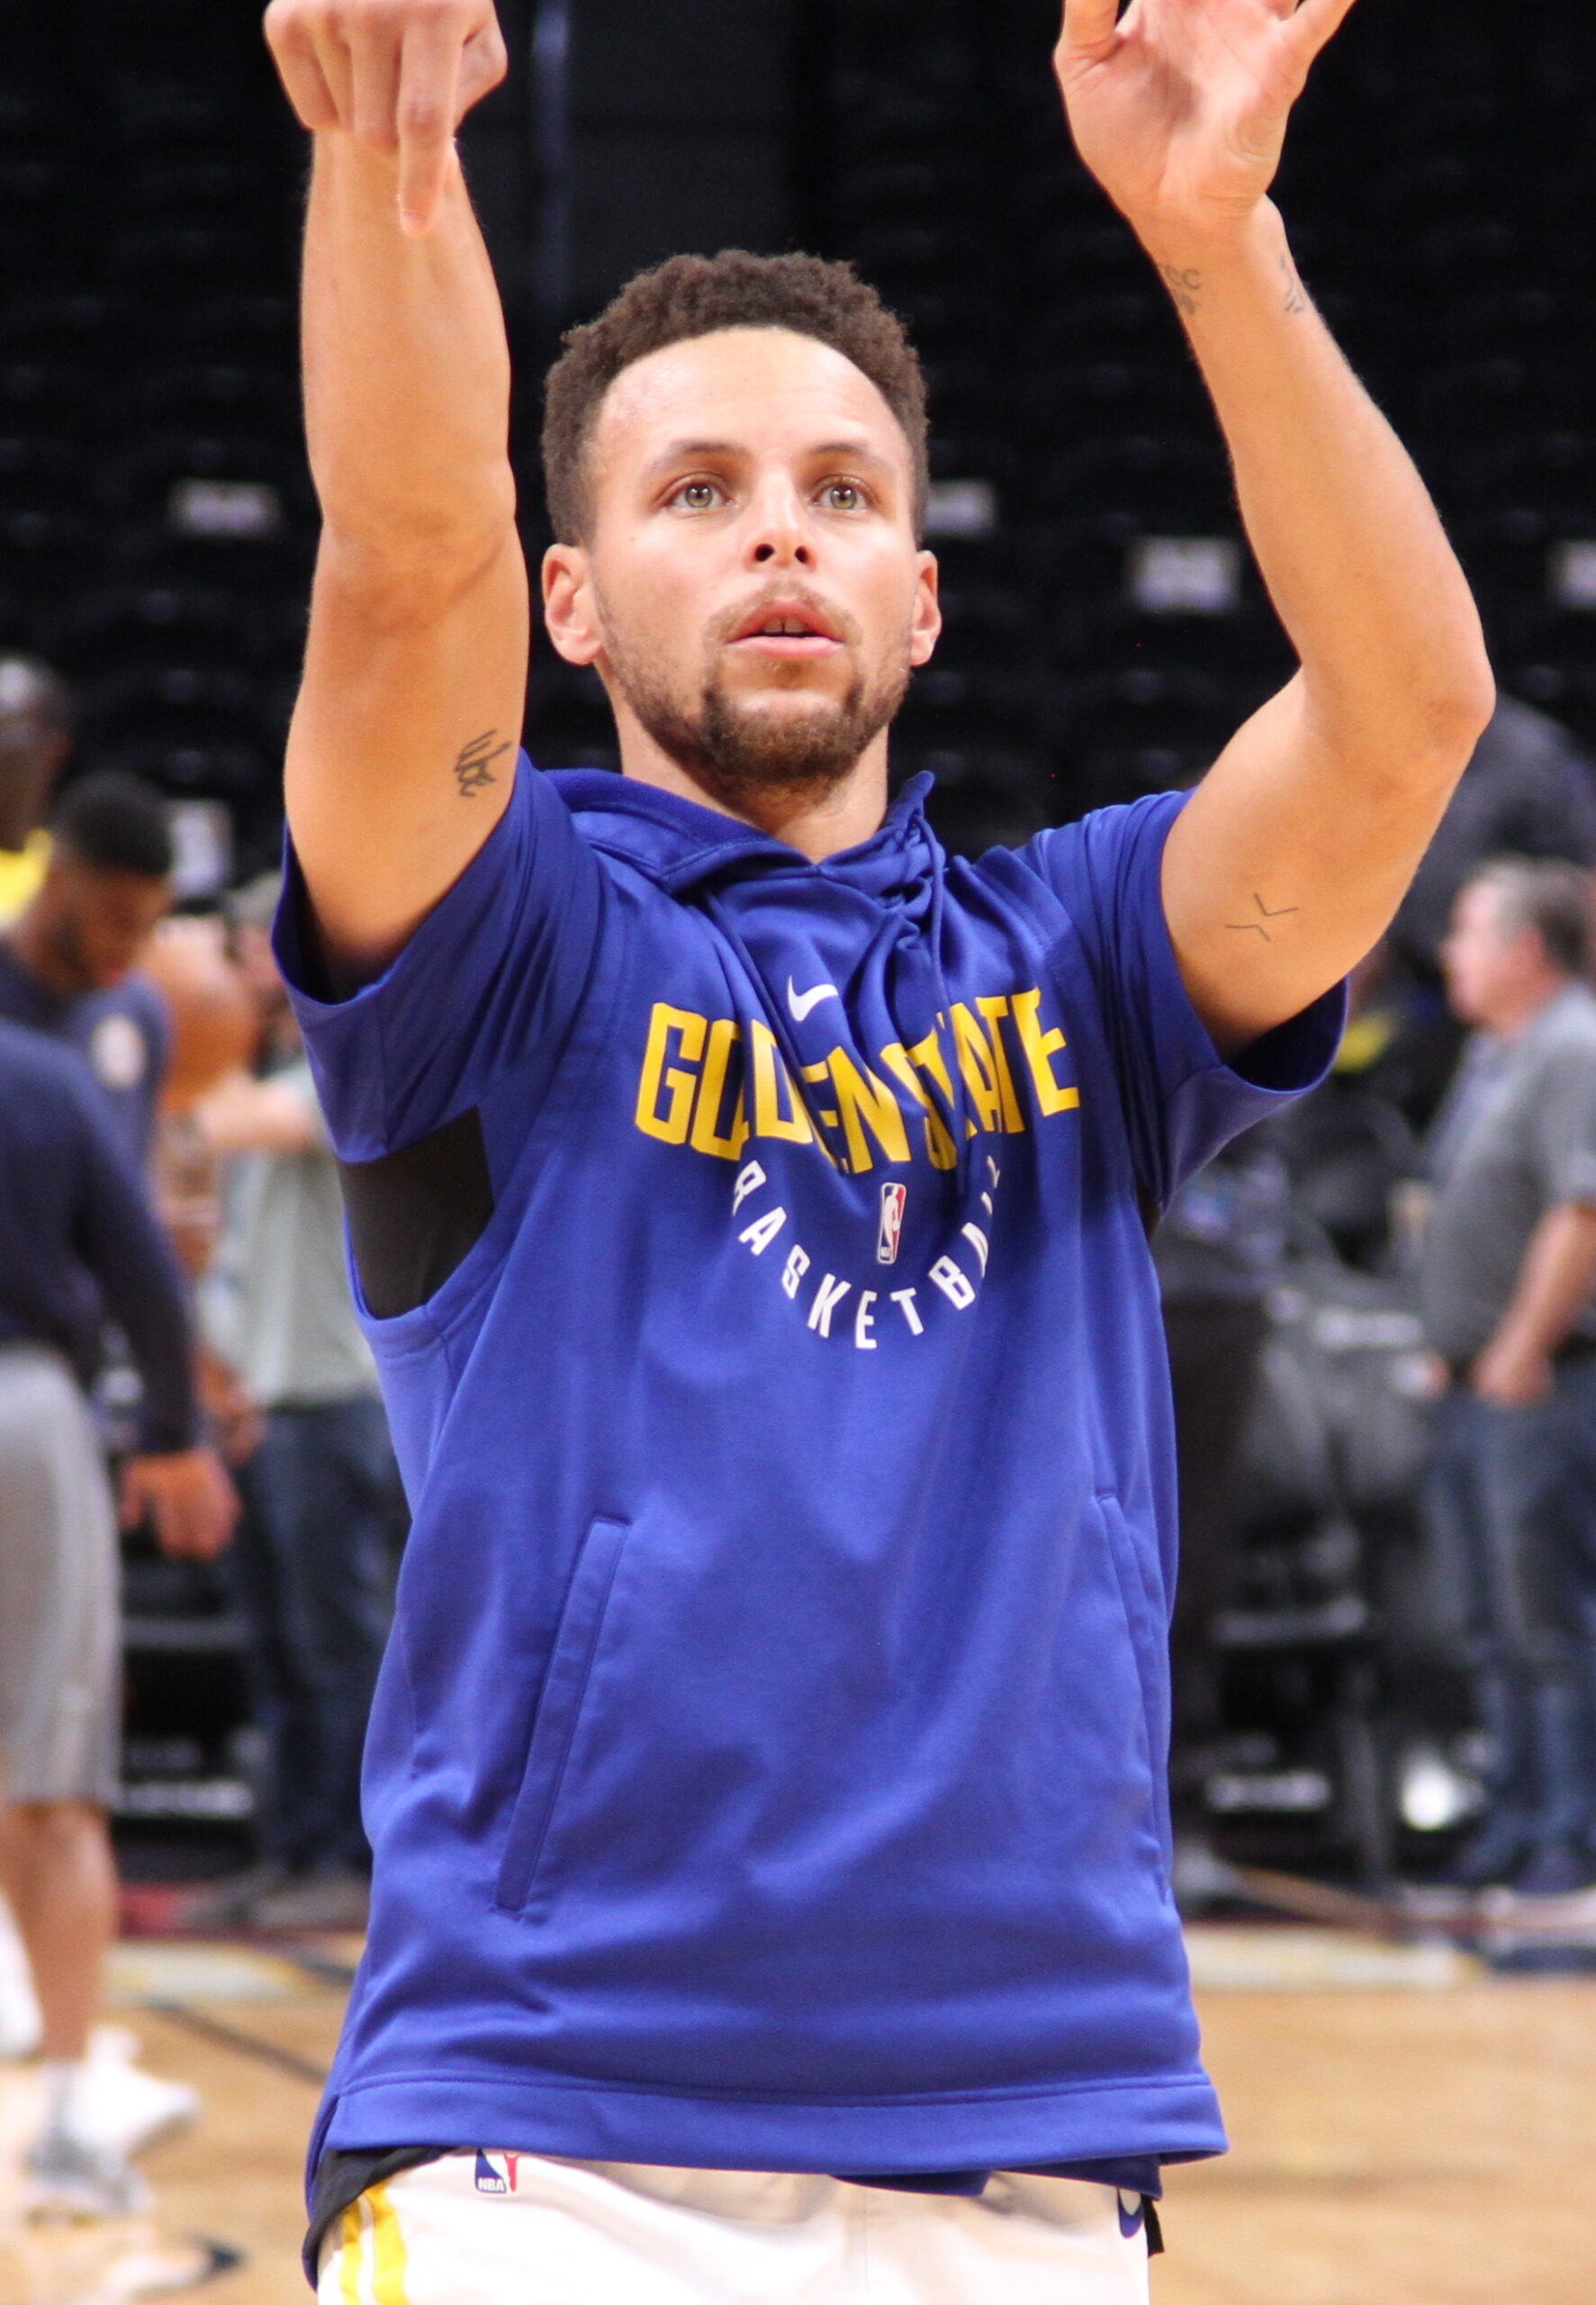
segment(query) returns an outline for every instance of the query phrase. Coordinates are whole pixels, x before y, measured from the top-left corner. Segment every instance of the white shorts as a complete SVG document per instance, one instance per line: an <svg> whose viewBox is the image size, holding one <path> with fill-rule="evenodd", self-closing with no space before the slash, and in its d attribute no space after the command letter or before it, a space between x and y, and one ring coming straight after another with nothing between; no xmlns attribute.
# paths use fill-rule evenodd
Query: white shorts
<svg viewBox="0 0 1596 2305"><path fill-rule="evenodd" d="M825 2176L672 2168L457 2152L375 2185L334 2225L321 2251L318 2305L1148 2305L1148 2252L1139 2199L1105 2186L1037 2175L995 2174L980 2200L890 2192Z"/></svg>

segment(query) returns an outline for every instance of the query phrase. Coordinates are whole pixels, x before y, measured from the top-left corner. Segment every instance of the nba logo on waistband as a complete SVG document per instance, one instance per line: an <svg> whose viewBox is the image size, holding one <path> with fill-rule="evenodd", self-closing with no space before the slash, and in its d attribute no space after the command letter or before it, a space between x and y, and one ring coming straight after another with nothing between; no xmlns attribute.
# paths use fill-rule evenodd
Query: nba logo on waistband
<svg viewBox="0 0 1596 2305"><path fill-rule="evenodd" d="M500 2175L489 2155L479 2149L476 2154L474 2182L475 2188L480 2193L500 2195L517 2192L518 2164L523 2156L519 2151L504 2153L501 2157L504 2165L504 2174Z"/></svg>
<svg viewBox="0 0 1596 2305"><path fill-rule="evenodd" d="M899 1252L904 1215L906 1204L906 1187L899 1183L884 1183L880 1189L880 1207L877 1257L879 1263L888 1265L896 1262Z"/></svg>

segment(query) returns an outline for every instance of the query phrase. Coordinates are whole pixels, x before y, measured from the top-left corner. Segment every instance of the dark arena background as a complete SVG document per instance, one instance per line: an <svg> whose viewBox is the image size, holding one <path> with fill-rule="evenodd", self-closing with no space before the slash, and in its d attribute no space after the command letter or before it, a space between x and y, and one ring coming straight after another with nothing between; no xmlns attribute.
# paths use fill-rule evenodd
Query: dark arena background
<svg viewBox="0 0 1596 2305"><path fill-rule="evenodd" d="M1191 1238L1214 1243L1249 1193L1277 1234L1249 1323L1204 1326L1166 1275L1183 1440L1211 1573L1203 1623L1179 1630L1207 1708L1176 1755L1190 1944L1211 2060L1233 2129L1230 2160L1171 2176L1159 2305L1582 2305L1591 2296L1589 2136L1596 2111L1596 1888L1538 1898L1457 1877L1496 1766L1458 1616L1420 1508L1435 1406L1412 1279L1425 1143L1460 1048L1437 954L1448 904L1472 866L1501 851L1596 866L1596 14L1580 0L1360 0L1294 116L1277 193L1305 284L1432 489L1474 587L1507 708L1367 988L1333 1081L1194 1211ZM541 377L560 340L637 269L677 250L806 249L851 259L911 326L931 386L934 547L947 626L894 734L893 773L934 772L931 815L948 848L967 854L1197 777L1293 662L1243 541L1218 431L1164 287L1072 152L1048 62L1059 12L1041 0L502 0L510 77L465 124L464 165L494 260L517 368L512 440L527 556L548 542L537 462ZM43 660L70 689L74 745L58 794L106 769L146 779L167 801L190 957L281 854L281 756L302 655L318 519L302 445L294 298L306 158L248 0L0 0L0 654ZM124 1542L125 1743L115 1832L123 1903L102 2056L201 2094L147 2155L156 2206L124 2225L38 2232L12 2213L39 2087L24 1988L0 1941L0 2305L77 2305L206 2284L245 2305L298 2297L298 2163L360 1939L357 1912L218 1896L259 1855L262 1713L236 1586L221 1568L167 1559L139 1532ZM539 766L618 765L598 678L566 666L536 635L524 740ZM226 1200L225 1160L185 1180L185 1116L175 1089L160 1184L167 1211ZM1596 1530L1588 1530L1583 1605L1596 1620ZM157 976L187 1015L183 966Z"/></svg>

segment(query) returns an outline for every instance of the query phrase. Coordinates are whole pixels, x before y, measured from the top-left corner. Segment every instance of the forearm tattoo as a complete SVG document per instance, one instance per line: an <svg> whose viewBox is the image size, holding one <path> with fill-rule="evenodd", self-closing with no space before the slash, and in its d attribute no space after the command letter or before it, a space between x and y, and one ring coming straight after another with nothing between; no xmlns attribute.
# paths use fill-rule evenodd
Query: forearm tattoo
<svg viewBox="0 0 1596 2305"><path fill-rule="evenodd" d="M1227 929L1238 933L1257 933L1267 942L1274 941L1268 924L1296 914L1300 908L1294 906L1272 909L1266 906L1260 895L1254 891L1252 901L1258 918L1226 923Z"/></svg>
<svg viewBox="0 0 1596 2305"><path fill-rule="evenodd" d="M1289 256L1283 255L1280 258L1280 269L1286 287L1283 309L1286 315L1294 316L1309 310L1309 298Z"/></svg>
<svg viewBox="0 0 1596 2305"><path fill-rule="evenodd" d="M510 742L494 743L498 732L495 728L473 737L462 749L455 764L454 772L461 797L473 797L485 787L499 781L492 772L491 764L514 749Z"/></svg>
<svg viewBox="0 0 1596 2305"><path fill-rule="evenodd" d="M1189 317L1195 314L1201 307L1203 276L1200 270L1194 268L1184 269L1169 265L1160 264L1158 269L1180 312Z"/></svg>

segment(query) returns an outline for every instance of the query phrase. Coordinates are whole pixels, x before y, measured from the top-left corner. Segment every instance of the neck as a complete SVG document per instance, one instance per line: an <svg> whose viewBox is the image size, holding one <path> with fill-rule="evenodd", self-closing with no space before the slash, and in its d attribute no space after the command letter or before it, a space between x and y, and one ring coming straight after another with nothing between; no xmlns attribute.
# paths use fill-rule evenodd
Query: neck
<svg viewBox="0 0 1596 2305"><path fill-rule="evenodd" d="M822 789L738 789L734 795L700 778L663 751L632 716L623 710L617 713L623 773L635 780L676 794L749 826L790 846L815 863L869 839L880 827L886 814L888 788L888 737L882 730L841 780Z"/></svg>

